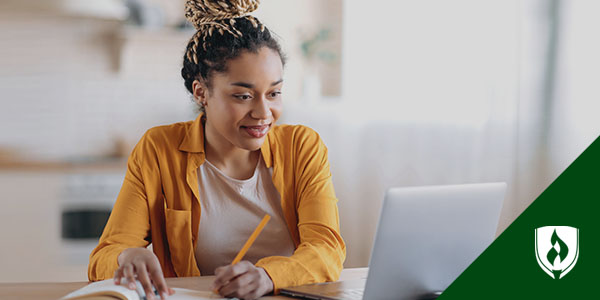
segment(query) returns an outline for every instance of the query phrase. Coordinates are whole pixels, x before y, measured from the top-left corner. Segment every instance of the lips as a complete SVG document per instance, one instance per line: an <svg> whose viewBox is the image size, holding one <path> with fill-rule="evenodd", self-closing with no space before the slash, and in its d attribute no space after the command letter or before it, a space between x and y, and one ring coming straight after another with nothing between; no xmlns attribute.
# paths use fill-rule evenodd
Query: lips
<svg viewBox="0 0 600 300"><path fill-rule="evenodd" d="M260 138L264 136L268 131L270 127L270 123L266 125L250 126L241 126L242 129L249 135L254 138Z"/></svg>

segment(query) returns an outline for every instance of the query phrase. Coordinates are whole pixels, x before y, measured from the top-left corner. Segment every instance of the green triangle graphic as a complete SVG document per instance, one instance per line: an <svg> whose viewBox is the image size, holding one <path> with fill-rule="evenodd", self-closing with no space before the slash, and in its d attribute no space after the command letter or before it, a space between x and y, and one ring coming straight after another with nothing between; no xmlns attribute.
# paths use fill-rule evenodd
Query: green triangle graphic
<svg viewBox="0 0 600 300"><path fill-rule="evenodd" d="M463 299L599 299L597 288L600 276L596 271L600 270L600 261L597 254L600 249L600 140L599 137L507 228L455 281L454 281L438 299L442 300ZM544 272L536 260L534 230L544 226L571 226L579 229L579 257L574 267L562 279L554 279Z"/></svg>

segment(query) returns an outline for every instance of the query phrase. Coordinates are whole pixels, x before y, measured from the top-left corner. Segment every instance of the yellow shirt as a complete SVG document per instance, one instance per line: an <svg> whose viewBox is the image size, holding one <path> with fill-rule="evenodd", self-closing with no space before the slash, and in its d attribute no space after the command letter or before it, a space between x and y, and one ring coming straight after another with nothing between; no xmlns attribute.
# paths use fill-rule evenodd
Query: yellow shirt
<svg viewBox="0 0 600 300"><path fill-rule="evenodd" d="M125 249L135 247L146 247L151 243L166 277L200 276L194 253L196 246L200 215L200 203L197 176L197 168L205 161L204 144L204 132L200 114L196 120L152 128L139 141L129 158L124 182L98 246L91 252L87 275L92 282L112 278L118 266L117 257ZM299 125L274 125L267 135L260 150L267 168L273 167L272 180L281 197L281 203L286 223L291 233L296 249L291 257L273 256L260 259L255 265L265 269L273 281L276 293L279 288L317 282L338 280L346 254L345 244L340 234L337 201L332 183L326 147L317 133L307 127Z"/></svg>

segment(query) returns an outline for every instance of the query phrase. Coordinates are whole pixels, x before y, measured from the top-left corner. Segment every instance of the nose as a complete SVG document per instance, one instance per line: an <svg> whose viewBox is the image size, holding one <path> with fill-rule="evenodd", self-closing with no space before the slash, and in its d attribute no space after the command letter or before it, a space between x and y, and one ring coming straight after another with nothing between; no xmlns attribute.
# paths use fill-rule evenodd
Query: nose
<svg viewBox="0 0 600 300"><path fill-rule="evenodd" d="M250 116L255 119L268 119L272 114L269 101L264 96L260 96L255 98Z"/></svg>

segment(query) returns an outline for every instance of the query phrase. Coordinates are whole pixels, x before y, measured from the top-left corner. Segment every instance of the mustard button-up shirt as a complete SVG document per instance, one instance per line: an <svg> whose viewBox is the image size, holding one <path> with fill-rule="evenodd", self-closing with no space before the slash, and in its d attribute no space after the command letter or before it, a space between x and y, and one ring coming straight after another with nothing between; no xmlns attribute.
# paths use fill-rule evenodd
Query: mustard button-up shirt
<svg viewBox="0 0 600 300"><path fill-rule="evenodd" d="M118 266L117 257L125 249L135 247L145 247L151 244L166 277L201 276L193 254L196 247L201 208L197 181L197 169L205 161L203 124L201 113L195 120L156 127L148 130L138 143L129 157L124 182L98 245L91 254L87 277L92 281L112 278ZM273 125L260 150L267 168L273 167L272 181L281 197L281 206L296 249L291 257L273 256L260 259L255 265L265 269L273 281L276 292L283 287L312 283L338 280L346 254L345 244L340 234L337 201L332 182L326 147L316 132L303 125Z"/></svg>

